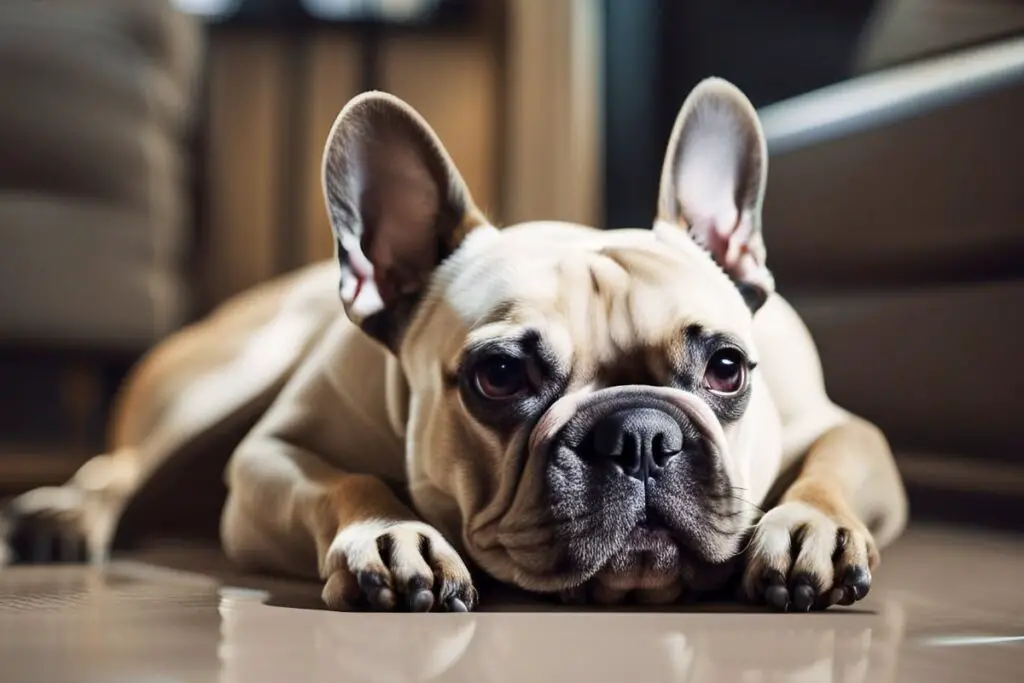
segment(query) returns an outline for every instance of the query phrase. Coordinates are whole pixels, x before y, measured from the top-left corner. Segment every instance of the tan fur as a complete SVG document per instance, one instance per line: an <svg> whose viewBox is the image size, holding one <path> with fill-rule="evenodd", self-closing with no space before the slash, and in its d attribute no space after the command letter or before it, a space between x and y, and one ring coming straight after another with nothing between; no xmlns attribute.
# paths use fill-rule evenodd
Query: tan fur
<svg viewBox="0 0 1024 683"><path fill-rule="evenodd" d="M112 408L109 442L114 449L137 447L161 420L165 411L184 387L193 382L199 376L230 361L255 331L271 320L278 312L283 299L303 273L294 273L273 280L241 293L213 311L210 315L176 332L171 343L159 344L143 357L129 375Z"/></svg>
<svg viewBox="0 0 1024 683"><path fill-rule="evenodd" d="M234 453L225 474L230 493L220 522L224 549L240 566L322 579L326 604L348 610L360 596L377 608L472 607L476 599L466 559L500 580L538 591L574 590L584 578L561 565L546 509L544 463L536 446L555 433L589 397L625 384L649 386L688 405L721 459L729 481L745 500L733 523L754 526L743 584L750 599L763 598L767 572L793 583L813 574L819 601L848 599L843 582L858 567L877 564L877 550L895 538L906 521L906 501L888 446L876 428L836 406L828 399L814 342L794 310L772 290L759 225L766 159L760 129L749 103L730 85L710 81L682 110L666 160L655 229L602 231L567 223L537 222L497 229L486 223L433 132L408 106L389 96L371 95L353 101L340 115L325 151L324 186L343 264L342 307L336 303L336 265L320 264L236 298L207 319L167 340L138 367L123 392L113 430L117 452L140 472L173 458L185 442L250 409L263 415ZM454 380L467 349L487 340L510 338L529 328L539 334L568 384L537 424L497 431L473 417ZM756 362L748 406L738 421L722 425L702 400L672 385L672 371L688 360L684 331L692 325L727 334ZM686 586L627 574L606 577L595 598L616 601L634 587L642 601L674 600ZM383 345L360 329L410 292L422 295L410 320L388 328ZM426 277L415 258L433 243L435 227L455 252ZM722 182L747 183L734 192L693 193L695 158ZM754 516L781 472L794 468L799 476L761 520ZM701 543L707 560L722 563L739 551L740 534ZM768 299L753 318L731 277L764 289ZM207 386L224 391L205 411L187 410ZM364 203L381 200L372 211L370 228L358 223ZM281 350L269 372L258 352ZM736 138L715 158L719 136ZM139 474L118 489L127 497ZM411 506L395 494L407 491ZM362 277L376 263L383 269Z"/></svg>
<svg viewBox="0 0 1024 683"><path fill-rule="evenodd" d="M383 514L395 520L416 520L416 516L408 507L398 502L394 497L393 492L388 489L379 478L366 475L348 475L341 477L334 485L329 486L323 500L322 514L326 520L337 514L336 526L340 528L352 523Z"/></svg>
<svg viewBox="0 0 1024 683"><path fill-rule="evenodd" d="M859 418L851 418L842 424L826 432L809 447L798 477L782 498L782 502L798 501L812 505L831 517L864 534L872 569L880 562L878 547L888 545L899 535L906 523L906 507L901 505L893 509L892 500L901 500L903 493L896 484L899 480L885 437L877 427ZM868 524L877 526L869 531Z"/></svg>

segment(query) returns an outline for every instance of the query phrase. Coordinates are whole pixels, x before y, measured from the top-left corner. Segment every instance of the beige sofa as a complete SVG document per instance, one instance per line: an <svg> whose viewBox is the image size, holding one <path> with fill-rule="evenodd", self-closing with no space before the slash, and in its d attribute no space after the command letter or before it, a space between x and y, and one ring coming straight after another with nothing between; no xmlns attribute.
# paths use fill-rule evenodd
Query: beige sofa
<svg viewBox="0 0 1024 683"><path fill-rule="evenodd" d="M188 311L188 294L182 271L192 221L191 140L198 81L199 28L164 0L50 0L8 0L0 5L0 150L0 292L0 342L137 352L180 325Z"/></svg>

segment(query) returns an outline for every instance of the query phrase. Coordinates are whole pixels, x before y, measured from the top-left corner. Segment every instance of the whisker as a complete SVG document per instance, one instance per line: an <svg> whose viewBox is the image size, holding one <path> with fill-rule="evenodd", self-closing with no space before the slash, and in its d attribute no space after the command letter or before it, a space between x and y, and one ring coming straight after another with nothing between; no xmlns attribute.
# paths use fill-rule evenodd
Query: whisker
<svg viewBox="0 0 1024 683"><path fill-rule="evenodd" d="M723 499L726 498L740 502L758 512L759 514L764 515L765 511L758 505L741 496L737 495L728 495L723 497Z"/></svg>
<svg viewBox="0 0 1024 683"><path fill-rule="evenodd" d="M754 535L753 533L748 533L742 548L737 551L737 555L741 555L745 554L748 550L750 546L753 541ZM752 531L753 527L752 527L748 531Z"/></svg>

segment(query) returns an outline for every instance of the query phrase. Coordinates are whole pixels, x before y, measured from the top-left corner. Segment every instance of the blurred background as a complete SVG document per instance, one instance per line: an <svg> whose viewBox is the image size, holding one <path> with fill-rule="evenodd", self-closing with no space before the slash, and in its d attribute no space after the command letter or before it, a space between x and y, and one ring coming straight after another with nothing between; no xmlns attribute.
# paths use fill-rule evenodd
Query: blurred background
<svg viewBox="0 0 1024 683"><path fill-rule="evenodd" d="M355 93L372 88L389 90L413 104L437 129L480 204L498 224L538 218L575 220L608 228L651 224L662 153L674 117L689 88L708 74L729 78L761 109L771 153L765 225L770 261L781 290L804 315L821 348L829 390L838 402L882 425L892 440L912 494L915 516L1020 527L1024 518L1024 437L1017 421L1024 405L1019 335L1024 331L1024 38L1024 3L1017 0L190 0L5 0L0 15L0 497L64 480L90 455L103 450L107 414L120 380L145 350L235 293L304 263L333 255L318 175L323 142L337 112Z"/></svg>

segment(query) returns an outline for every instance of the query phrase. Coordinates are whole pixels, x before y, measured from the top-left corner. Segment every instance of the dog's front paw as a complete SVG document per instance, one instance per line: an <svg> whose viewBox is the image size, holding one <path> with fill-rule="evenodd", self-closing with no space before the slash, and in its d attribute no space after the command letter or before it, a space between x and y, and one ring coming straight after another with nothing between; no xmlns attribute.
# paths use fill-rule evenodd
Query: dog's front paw
<svg viewBox="0 0 1024 683"><path fill-rule="evenodd" d="M805 503L790 502L768 511L756 526L747 551L747 564L742 587L744 598L756 603L765 603L778 610L808 611L812 609L824 609L835 604L850 605L867 595L871 584L871 570L877 563L878 556L874 541L863 525L851 520L838 520Z"/></svg>
<svg viewBox="0 0 1024 683"><path fill-rule="evenodd" d="M436 607L451 612L470 612L477 603L477 592L473 585L470 573L460 556L437 530L422 522L392 522L370 521L350 525L339 531L328 549L323 564L322 575L326 580L322 595L324 601L331 609L350 610L365 606L377 611L406 610L426 613Z"/></svg>

